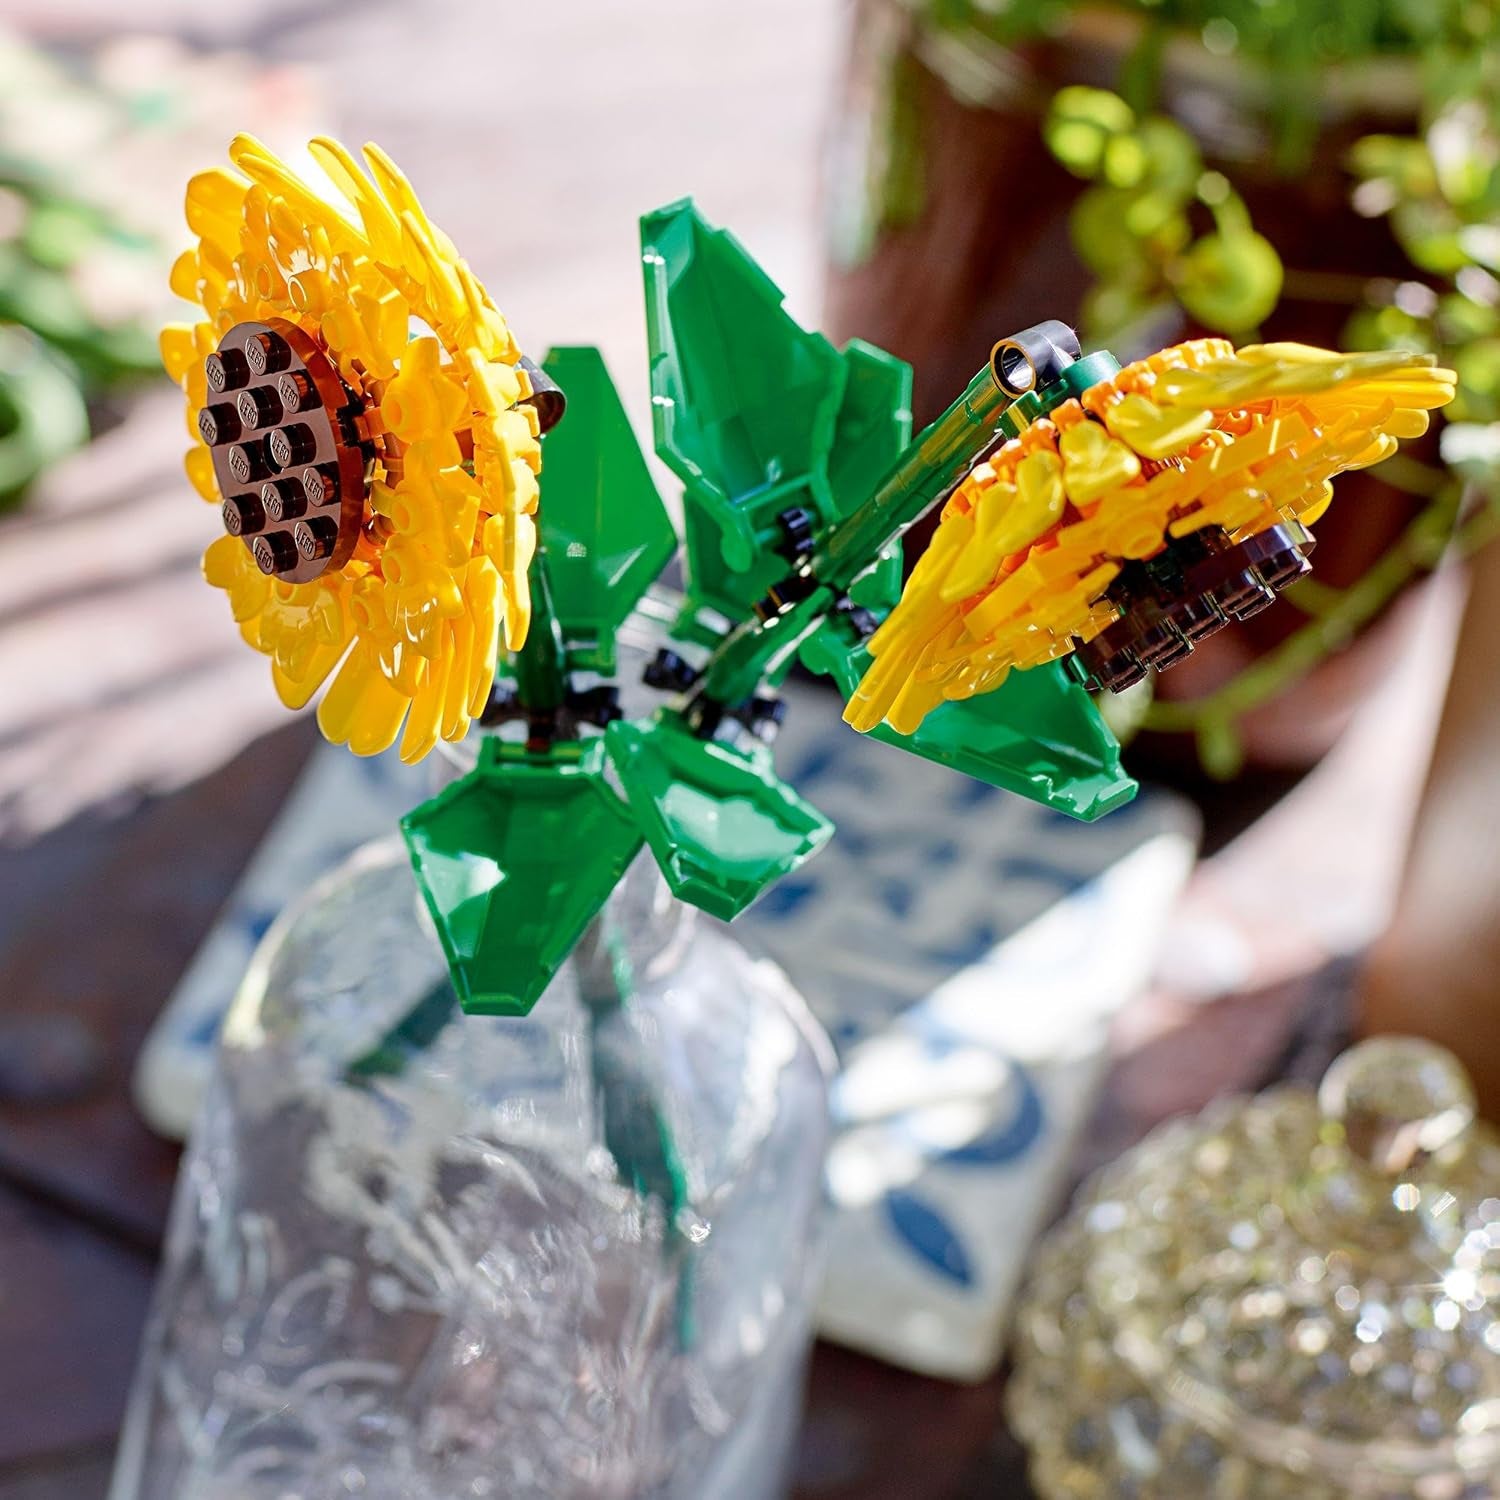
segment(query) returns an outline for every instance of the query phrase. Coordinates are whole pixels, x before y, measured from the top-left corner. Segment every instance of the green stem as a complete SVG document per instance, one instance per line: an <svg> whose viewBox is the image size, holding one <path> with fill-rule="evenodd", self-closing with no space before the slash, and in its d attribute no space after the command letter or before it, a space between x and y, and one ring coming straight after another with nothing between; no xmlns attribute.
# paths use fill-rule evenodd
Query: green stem
<svg viewBox="0 0 1500 1500"><path fill-rule="evenodd" d="M905 448L868 499L845 517L835 522L821 539L812 561L812 571L822 583L841 591L876 560L880 553L957 484L968 468L993 439L1001 418L1013 400L999 387L988 361L973 377L964 392Z"/></svg>
<svg viewBox="0 0 1500 1500"><path fill-rule="evenodd" d="M676 1328L681 1349L691 1349L695 1335L692 1243L681 1234L681 1214L689 1205L686 1172L670 1125L660 1084L640 1039L632 1034L626 1013L637 987L626 935L621 931L617 914L608 903L589 926L573 953L580 997L589 1013L590 1064L594 1093L601 1113L604 1141L622 1183L660 1204L664 1218L664 1247L669 1258L677 1262Z"/></svg>
<svg viewBox="0 0 1500 1500"><path fill-rule="evenodd" d="M532 561L529 574L531 594L531 625L525 644L513 657L513 669L520 703L530 711L545 713L556 709L564 702L567 689L567 659L565 643L553 600L545 547L539 547Z"/></svg>
<svg viewBox="0 0 1500 1500"><path fill-rule="evenodd" d="M781 663L817 625L834 600L914 522L953 489L976 458L993 441L1002 415L1011 404L986 363L956 400L903 450L866 502L832 525L821 538L809 567L819 586L814 593L782 613L748 619L725 638L710 657L695 695L725 704L738 703L751 694L774 663Z"/></svg>
<svg viewBox="0 0 1500 1500"><path fill-rule="evenodd" d="M1283 274L1282 299L1306 302L1319 302L1339 305L1360 306L1366 304L1370 294L1370 279L1363 276L1285 267Z"/></svg>
<svg viewBox="0 0 1500 1500"><path fill-rule="evenodd" d="M1147 21L1139 39L1122 64L1119 81L1121 95L1139 117L1144 117L1155 110L1159 101L1163 56L1170 34L1168 27L1154 21Z"/></svg>

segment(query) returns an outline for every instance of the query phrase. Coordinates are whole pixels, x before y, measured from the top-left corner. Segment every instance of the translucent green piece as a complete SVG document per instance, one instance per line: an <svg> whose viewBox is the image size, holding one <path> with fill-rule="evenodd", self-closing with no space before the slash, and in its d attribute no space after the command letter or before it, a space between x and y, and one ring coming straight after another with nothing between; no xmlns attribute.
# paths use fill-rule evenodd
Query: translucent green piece
<svg viewBox="0 0 1500 1500"><path fill-rule="evenodd" d="M592 347L565 347L552 349L542 366L567 395L566 417L546 438L538 518L555 609L568 645L570 665L605 672L614 670L614 634L677 548L677 537L600 352Z"/></svg>
<svg viewBox="0 0 1500 1500"><path fill-rule="evenodd" d="M646 840L675 895L726 921L738 915L769 885L810 858L831 836L834 825L772 773L769 752L746 752L696 737L666 710L648 721L618 721L607 728L604 741L612 764Z"/></svg>
<svg viewBox="0 0 1500 1500"><path fill-rule="evenodd" d="M732 235L709 225L687 199L642 217L641 228L655 439L658 454L684 483L684 531L691 615L704 604L736 622L789 570L779 516L802 509L816 531L860 503L909 438L911 370L905 363L869 345L853 343L841 355L822 335L802 329L783 309L783 295ZM882 568L879 593L897 586L893 552L869 559Z"/></svg>
<svg viewBox="0 0 1500 1500"><path fill-rule="evenodd" d="M521 1016L529 1012L641 847L642 838L630 811L606 783L604 745L596 740L578 754L520 758L519 752L492 741L485 745L477 768L402 819L402 828L422 895L433 918L460 1002L468 1013Z"/></svg>
<svg viewBox="0 0 1500 1500"><path fill-rule="evenodd" d="M994 786L1019 794L1083 821L1092 821L1133 799L1139 787L1121 768L1119 745L1081 686L1071 681L1060 662L1021 671L1013 670L998 688L979 697L946 703L931 711L914 734L904 736L883 723L869 737L902 748ZM872 660L862 644L852 644L836 622L828 621L802 647L801 660L811 670L833 676L847 701Z"/></svg>

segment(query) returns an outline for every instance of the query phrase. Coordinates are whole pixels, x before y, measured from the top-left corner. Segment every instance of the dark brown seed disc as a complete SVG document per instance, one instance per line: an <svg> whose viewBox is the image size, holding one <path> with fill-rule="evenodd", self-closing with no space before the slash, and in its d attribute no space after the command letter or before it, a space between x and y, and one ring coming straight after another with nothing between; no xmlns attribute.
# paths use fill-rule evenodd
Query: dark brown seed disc
<svg viewBox="0 0 1500 1500"><path fill-rule="evenodd" d="M223 497L226 531L243 539L263 572L287 582L305 583L347 562L359 538L365 510L368 459L358 397L344 384L330 358L310 335L290 321L273 319L235 325L205 362L205 375L213 398L199 413L199 427L212 456L216 480Z"/></svg>

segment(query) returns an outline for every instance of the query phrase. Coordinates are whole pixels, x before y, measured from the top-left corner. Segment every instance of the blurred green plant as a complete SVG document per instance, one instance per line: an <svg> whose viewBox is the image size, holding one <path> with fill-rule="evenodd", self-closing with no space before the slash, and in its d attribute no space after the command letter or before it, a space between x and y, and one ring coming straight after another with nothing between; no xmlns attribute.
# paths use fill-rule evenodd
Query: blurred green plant
<svg viewBox="0 0 1500 1500"><path fill-rule="evenodd" d="M1154 702L1139 716L1143 727L1195 734L1205 769L1229 777L1242 763L1240 720L1344 645L1411 580L1449 555L1470 552L1500 531L1500 5L1494 0L1109 0L897 0L930 37L1009 47L1061 32L1082 11L1126 12L1141 19L1138 41L1122 63L1117 92L1082 86L1060 87L1044 110L1042 134L1056 161L1087 184L1070 213L1070 238L1094 280L1080 313L1086 337L1122 352L1162 341L1150 334L1181 319L1242 341L1253 337L1287 290L1348 304L1345 343L1352 348L1410 347L1430 351L1459 372L1459 393L1440 434L1441 467L1401 454L1381 466L1381 478L1418 498L1421 508L1395 545L1352 587L1338 591L1312 578L1288 591L1307 623L1214 694L1189 702ZM1412 134L1365 136L1347 156L1352 206L1362 216L1386 218L1411 267L1410 277L1335 277L1284 266L1275 246L1259 232L1231 178L1207 165L1199 142L1184 125L1155 109L1168 42L1185 36L1230 66L1252 73L1283 174L1297 173L1317 146L1327 104L1326 69L1395 63L1415 84L1418 101ZM920 153L909 145L884 156L903 163L904 194L876 208L884 222L909 222L919 213ZM910 86L906 110L891 123L910 129Z"/></svg>
<svg viewBox="0 0 1500 1500"><path fill-rule="evenodd" d="M86 169L102 142L122 134L123 110L108 88L85 72L70 70L16 36L0 31L0 510L15 503L42 470L88 438L90 401L129 381L150 375L158 366L150 319L146 314L165 253L163 244L125 219L106 195L89 193Z"/></svg>
<svg viewBox="0 0 1500 1500"><path fill-rule="evenodd" d="M1281 294L1284 270L1271 243L1253 229L1245 203L1223 174L1205 168L1197 141L1178 123L1160 114L1140 118L1120 96L1103 90L1076 86L1059 90L1044 123L1044 138L1058 161L1072 173L1091 182L1073 207L1070 227L1076 250L1097 280L1081 315L1087 331L1106 340L1121 337L1174 301L1203 326L1233 335L1254 328L1273 310ZM1190 215L1195 205L1206 211L1213 228L1195 236Z"/></svg>

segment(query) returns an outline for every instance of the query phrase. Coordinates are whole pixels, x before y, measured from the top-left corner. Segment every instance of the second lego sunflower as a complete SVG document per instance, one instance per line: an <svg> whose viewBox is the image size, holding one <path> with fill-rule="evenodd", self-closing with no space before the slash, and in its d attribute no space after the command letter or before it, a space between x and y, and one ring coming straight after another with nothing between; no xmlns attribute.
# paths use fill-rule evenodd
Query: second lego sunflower
<svg viewBox="0 0 1500 1500"><path fill-rule="evenodd" d="M1427 355L1392 352L1344 355L1296 344L1251 345L1236 351L1223 340L1202 340L1166 349L1068 397L976 465L946 502L936 534L895 608L868 644L874 660L849 702L845 718L862 731L886 721L899 732L911 733L938 704L991 691L1010 673L1063 657L1085 685L1119 690L1176 661L1229 620L1247 618L1308 570L1313 526L1331 500L1333 475L1377 462L1428 427L1428 412L1452 399L1455 377Z"/></svg>

